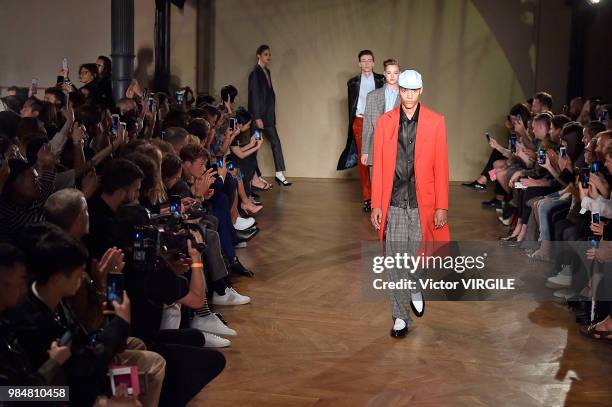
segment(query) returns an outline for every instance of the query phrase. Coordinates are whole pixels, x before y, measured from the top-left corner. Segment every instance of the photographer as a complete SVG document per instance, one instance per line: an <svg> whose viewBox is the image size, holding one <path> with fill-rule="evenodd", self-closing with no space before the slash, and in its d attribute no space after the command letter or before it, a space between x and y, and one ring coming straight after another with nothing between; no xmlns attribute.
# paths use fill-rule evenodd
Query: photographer
<svg viewBox="0 0 612 407"><path fill-rule="evenodd" d="M214 335L207 335L195 329L179 329L182 324L181 306L195 309L202 306L204 302L203 268L201 255L189 238L186 247L179 248L170 242L184 241L175 237L172 231L163 232L169 241L163 245L171 251L164 253L147 250L144 259L134 254L135 237L137 232L142 234L139 238L146 247L161 237L157 235L160 226L152 227L148 214L142 207L135 205L121 207L117 214L120 239L118 243L127 254L126 258L125 279L126 289L133 300L133 333L143 339L149 348L161 354L167 362L167 373L162 392L160 405L183 405L196 395L204 386L221 372L226 364L222 354L202 348L213 344L206 342L222 340ZM196 235L193 240L201 242L201 237ZM140 258L138 263L132 259ZM184 249L188 255L181 253Z"/></svg>

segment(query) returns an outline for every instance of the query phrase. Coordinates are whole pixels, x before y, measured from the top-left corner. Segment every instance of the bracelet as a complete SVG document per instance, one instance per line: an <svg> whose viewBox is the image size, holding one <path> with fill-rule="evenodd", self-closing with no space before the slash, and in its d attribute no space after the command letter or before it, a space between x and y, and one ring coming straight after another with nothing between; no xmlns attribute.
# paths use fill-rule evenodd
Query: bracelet
<svg viewBox="0 0 612 407"><path fill-rule="evenodd" d="M194 262L196 263L192 263L191 268L203 268L203 266L204 266L202 262Z"/></svg>

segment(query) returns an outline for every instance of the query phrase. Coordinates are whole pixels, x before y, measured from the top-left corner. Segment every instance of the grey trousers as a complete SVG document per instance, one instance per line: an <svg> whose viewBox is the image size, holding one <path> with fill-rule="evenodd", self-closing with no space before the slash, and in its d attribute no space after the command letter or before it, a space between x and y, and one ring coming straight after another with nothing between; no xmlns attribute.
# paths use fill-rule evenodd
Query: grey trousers
<svg viewBox="0 0 612 407"><path fill-rule="evenodd" d="M410 256L416 256L421 243L422 237L418 208L402 208L390 206L388 211L387 220L385 244L385 256L394 256L406 253ZM411 295L411 291L407 289L401 289L389 290L390 299L393 317L403 319L408 325L412 321L409 314ZM418 281L421 270L417 270L413 273L405 269L388 268L387 271L389 282L399 282L403 279L407 279L415 282L417 287L412 293L420 292Z"/></svg>

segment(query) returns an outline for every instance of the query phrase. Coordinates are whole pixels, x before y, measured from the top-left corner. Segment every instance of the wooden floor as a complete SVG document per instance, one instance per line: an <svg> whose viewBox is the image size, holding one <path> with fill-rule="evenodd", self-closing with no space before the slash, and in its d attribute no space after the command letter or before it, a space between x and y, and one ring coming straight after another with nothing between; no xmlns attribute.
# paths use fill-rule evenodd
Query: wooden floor
<svg viewBox="0 0 612 407"><path fill-rule="evenodd" d="M360 210L358 184L353 181L297 180L293 186L282 190L278 187L261 194L265 207L257 217L261 232L246 248L238 251L240 258L257 273L253 279L242 278L235 283L238 291L252 297L252 303L246 306L217 308L238 332L230 348L224 350L228 368L190 404L200 406L473 406L612 406L612 353L609 345L584 339L579 333L572 314L555 302L429 302L424 318L418 320L406 338L398 340L388 337L392 325L388 301L364 301L361 293L360 266L361 241L376 238L367 218ZM449 221L454 240L491 240L507 231L495 220L494 211L481 210L480 203L487 195L451 186Z"/></svg>

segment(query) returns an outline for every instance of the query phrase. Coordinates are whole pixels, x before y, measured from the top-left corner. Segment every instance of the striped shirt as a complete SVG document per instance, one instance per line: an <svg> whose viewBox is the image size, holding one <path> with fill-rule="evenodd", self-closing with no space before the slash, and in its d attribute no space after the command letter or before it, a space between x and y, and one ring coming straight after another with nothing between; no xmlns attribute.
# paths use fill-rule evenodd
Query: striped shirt
<svg viewBox="0 0 612 407"><path fill-rule="evenodd" d="M16 203L4 192L0 197L0 240L6 240L11 238L17 229L29 223L36 222L40 222L44 220L43 211L47 199L54 189L55 180L56 176L55 172L49 171L43 171L40 180L42 193L41 194L41 199L29 205L24 205Z"/></svg>

